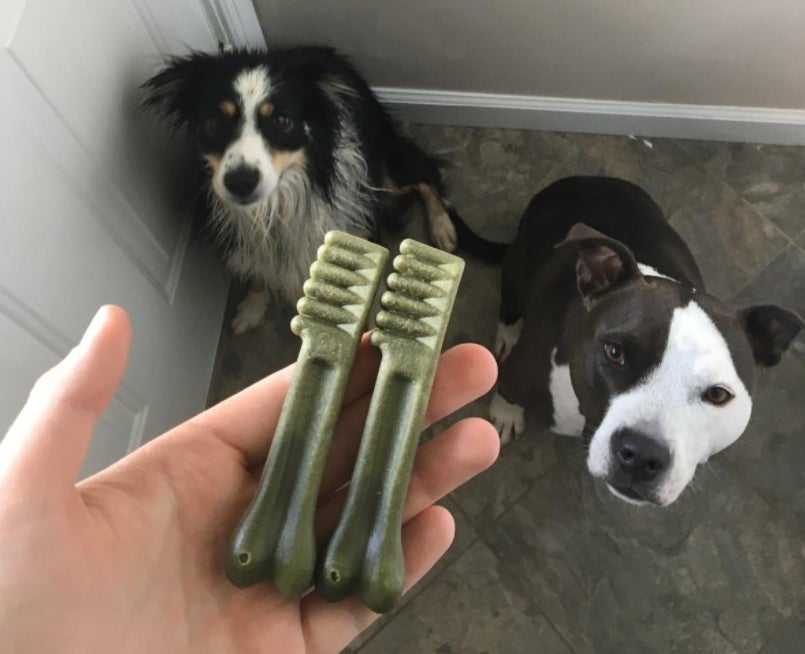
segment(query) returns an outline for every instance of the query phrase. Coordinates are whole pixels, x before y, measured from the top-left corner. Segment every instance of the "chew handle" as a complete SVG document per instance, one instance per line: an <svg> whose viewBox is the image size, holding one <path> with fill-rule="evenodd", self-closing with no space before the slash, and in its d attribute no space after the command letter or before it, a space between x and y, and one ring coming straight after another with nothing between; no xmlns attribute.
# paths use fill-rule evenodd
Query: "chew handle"
<svg viewBox="0 0 805 654"><path fill-rule="evenodd" d="M227 575L236 586L245 587L270 577L280 591L291 596L301 594L309 586L317 555L312 523L321 478L350 368L333 364L348 354L337 340L314 339L303 334L303 342L297 361L297 368L288 393L256 494L233 534L227 559ZM320 410L322 396L332 402L336 410Z"/></svg>
<svg viewBox="0 0 805 654"><path fill-rule="evenodd" d="M398 339L388 339L380 345L383 355L346 503L339 523L330 541L323 560L317 589L325 599L336 601L357 592L370 609L385 613L395 606L402 592L405 574L401 540L403 508L432 381L419 375L420 365L411 370L406 362L421 361L423 353L411 352L422 345Z"/></svg>

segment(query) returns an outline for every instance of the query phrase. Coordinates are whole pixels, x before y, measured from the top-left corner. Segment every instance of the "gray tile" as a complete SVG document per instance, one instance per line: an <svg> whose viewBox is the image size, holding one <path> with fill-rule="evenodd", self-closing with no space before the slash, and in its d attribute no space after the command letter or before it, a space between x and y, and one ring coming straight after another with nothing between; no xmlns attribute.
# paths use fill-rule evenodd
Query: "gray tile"
<svg viewBox="0 0 805 654"><path fill-rule="evenodd" d="M802 384L805 379L805 334L799 336L779 365L763 371L759 374L753 398L753 415L746 432L737 443L727 450L727 455L766 499L786 512L792 513L805 531L805 408L802 401ZM792 245L755 280L732 300L735 306L771 302L797 307L805 313L805 252Z"/></svg>
<svg viewBox="0 0 805 654"><path fill-rule="evenodd" d="M545 179L545 183L561 177L573 175L594 175L620 177L641 186L659 205L668 216L677 210L685 201L685 189L697 183L702 177L701 167L672 141L665 139L648 140L617 136L589 135L579 135L578 146L568 160Z"/></svg>
<svg viewBox="0 0 805 654"><path fill-rule="evenodd" d="M525 492L530 488L535 480L542 476L556 464L554 445L556 437L540 430L527 427L526 431L519 439L503 448L497 461L491 468L458 489L451 496L477 526L483 526L498 517L505 511Z"/></svg>
<svg viewBox="0 0 805 654"><path fill-rule="evenodd" d="M805 605L799 607L798 613L787 620L776 634L772 638L759 654L801 654L805 644Z"/></svg>
<svg viewBox="0 0 805 654"><path fill-rule="evenodd" d="M416 141L426 146L433 152L444 157L450 163L446 171L451 200L468 224L490 239L509 240L513 237L519 218L533 194L539 189L539 183L550 171L569 157L577 147L577 139L566 134L520 130L477 128L463 128L427 125L411 125L407 128Z"/></svg>
<svg viewBox="0 0 805 654"><path fill-rule="evenodd" d="M726 450L726 455L742 472L745 477L764 498L784 512L793 516L805 535L805 411L801 389L805 374L805 354L796 353L785 357L779 365L763 373L760 377L753 395L753 411L750 423L746 431L736 443Z"/></svg>
<svg viewBox="0 0 805 654"><path fill-rule="evenodd" d="M269 374L295 361L301 342L290 330L290 321L294 314L293 308L278 301L270 303L264 324L240 336L235 336L229 327L230 322L234 315L237 304L245 293L245 289L233 284L220 338L210 387L206 405L211 406L236 393Z"/></svg>
<svg viewBox="0 0 805 654"><path fill-rule="evenodd" d="M780 254L787 244L785 237L765 218L752 209L731 189L709 178L702 178L699 184L689 189L685 200L678 210L669 215L669 221L687 243L696 259L704 277L707 289L711 294L723 299L733 295Z"/></svg>
<svg viewBox="0 0 805 654"><path fill-rule="evenodd" d="M383 615L353 641L341 654L347 654L358 651L365 644L395 620L404 608L421 592L425 592L430 584L441 575L446 568L462 554L478 538L475 530L460 508L448 497L438 503L449 510L455 519L456 527L456 532L454 540L450 548L429 573L413 588L403 596L399 606L394 612Z"/></svg>
<svg viewBox="0 0 805 654"><path fill-rule="evenodd" d="M729 297L740 289L782 251L787 241L771 222L758 213L734 191L709 174L674 142L666 139L652 139L649 147L643 140L610 136L588 137L584 146L577 149L577 154L554 172L546 182L569 174L587 174L617 176L637 184L650 194L665 213L673 227L681 234L696 258L710 293L719 297Z"/></svg>
<svg viewBox="0 0 805 654"><path fill-rule="evenodd" d="M428 653L451 654L533 653L536 646L541 654L566 653L570 652L543 616L519 594L505 574L501 575L498 561L489 549L481 543L476 543L409 604L390 625L369 641L360 651L366 654L424 654Z"/></svg>
<svg viewBox="0 0 805 654"><path fill-rule="evenodd" d="M805 311L805 251L794 245L790 245L732 299L732 303L738 306L751 303L774 303L781 304Z"/></svg>
<svg viewBox="0 0 805 654"><path fill-rule="evenodd" d="M713 174L724 180L761 213L770 219L791 237L798 235L805 227L805 148L799 147L693 141L680 141L681 145Z"/></svg>
<svg viewBox="0 0 805 654"><path fill-rule="evenodd" d="M788 525L779 523L770 507L749 489L731 477L727 469L716 463L697 482L698 488L667 510L635 509L611 497L588 477L570 475L560 466L543 479L493 528L482 535L521 582L521 588L538 606L576 652L640 652L646 654L676 652L756 652L804 596L805 565L800 535Z"/></svg>

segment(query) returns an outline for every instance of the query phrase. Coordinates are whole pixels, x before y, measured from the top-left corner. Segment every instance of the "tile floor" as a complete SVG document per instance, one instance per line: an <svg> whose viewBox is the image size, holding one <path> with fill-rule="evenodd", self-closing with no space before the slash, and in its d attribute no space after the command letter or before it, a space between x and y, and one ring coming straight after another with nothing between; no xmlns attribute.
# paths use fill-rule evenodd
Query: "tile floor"
<svg viewBox="0 0 805 654"><path fill-rule="evenodd" d="M345 651L366 654L664 653L679 652L791 654L805 650L805 340L800 338L782 364L761 376L751 425L743 437L700 472L693 487L669 510L634 509L614 499L588 478L579 441L532 431L504 450L496 466L444 500L458 521L456 542L437 568L407 596L397 613L383 618ZM552 180L571 174L617 175L640 184L654 197L697 256L711 293L738 304L765 299L805 309L805 148L437 126L408 126L410 133L423 145L450 158L451 198L469 223L488 237L509 239L530 196ZM295 359L298 343L287 328L293 310L277 307L265 326L237 339L224 329L209 397L212 404ZM498 272L495 267L470 259L463 286L473 289L472 299L459 297L445 346L469 340L491 345L496 321ZM423 238L422 216L416 208L405 234ZM488 397L463 410L462 415L485 415ZM230 315L239 291L230 299Z"/></svg>

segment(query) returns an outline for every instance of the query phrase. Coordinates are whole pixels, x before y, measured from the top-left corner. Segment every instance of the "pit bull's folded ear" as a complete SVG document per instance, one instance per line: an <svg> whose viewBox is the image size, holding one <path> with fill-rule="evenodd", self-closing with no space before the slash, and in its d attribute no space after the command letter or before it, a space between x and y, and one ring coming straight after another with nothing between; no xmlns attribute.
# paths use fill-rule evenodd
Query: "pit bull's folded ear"
<svg viewBox="0 0 805 654"><path fill-rule="evenodd" d="M739 310L737 314L746 333L753 352L755 362L760 366L770 367L779 363L782 355L788 348L799 332L805 328L805 322L802 317L795 312L776 305L752 305Z"/></svg>
<svg viewBox="0 0 805 654"><path fill-rule="evenodd" d="M588 309L596 297L610 289L636 277L641 276L634 256L630 249L623 244L582 223L577 223L570 229L565 240L556 245L556 248L573 247L578 253L576 268L577 286Z"/></svg>

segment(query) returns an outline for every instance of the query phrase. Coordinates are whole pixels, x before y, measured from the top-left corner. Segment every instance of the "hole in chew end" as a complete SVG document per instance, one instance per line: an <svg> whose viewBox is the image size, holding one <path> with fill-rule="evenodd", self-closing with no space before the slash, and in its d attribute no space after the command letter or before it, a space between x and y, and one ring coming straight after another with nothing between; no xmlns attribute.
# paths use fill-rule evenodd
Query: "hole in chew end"
<svg viewBox="0 0 805 654"><path fill-rule="evenodd" d="M247 552L241 552L238 556L238 560L242 565L246 565L250 562L251 558L250 554Z"/></svg>
<svg viewBox="0 0 805 654"><path fill-rule="evenodd" d="M330 580L335 584L337 584L340 580L340 575L337 570L332 570L330 573Z"/></svg>

